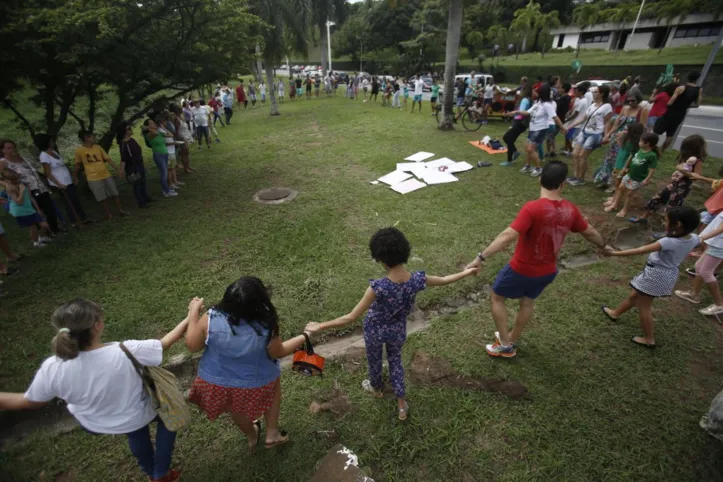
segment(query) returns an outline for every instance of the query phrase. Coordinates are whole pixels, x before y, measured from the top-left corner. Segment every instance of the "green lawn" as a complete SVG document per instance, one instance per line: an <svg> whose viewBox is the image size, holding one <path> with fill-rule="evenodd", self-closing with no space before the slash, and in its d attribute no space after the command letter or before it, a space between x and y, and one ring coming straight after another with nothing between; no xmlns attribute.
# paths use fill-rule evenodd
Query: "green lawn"
<svg viewBox="0 0 723 482"><path fill-rule="evenodd" d="M49 315L59 303L80 295L102 302L107 318L106 339L158 337L183 318L190 297L205 296L208 305L220 299L225 286L243 274L257 275L271 286L285 337L298 333L307 321L329 319L350 310L362 295L369 279L384 273L369 257L366 243L376 229L394 224L408 235L416 257L409 267L440 275L455 272L512 220L522 203L539 195L538 183L514 170L499 167L502 156L489 156L466 143L487 133L500 136L508 125L496 122L475 134L438 132L426 104L422 116L336 98L283 104L281 117L270 118L265 108L236 113L231 127L219 128L223 143L191 154L197 173L182 177L187 184L176 199L161 199L154 168L148 185L157 202L144 213L133 207L128 185L120 188L132 215L60 237L52 246L36 252L5 214L0 217L15 248L32 256L18 264L22 272L4 282L8 295L0 300L0 390L23 390L50 349ZM308 481L318 459L335 443L316 431L335 430L340 440L355 451L377 481L721 480L720 443L698 428L699 418L720 388L723 329L681 300L660 300L654 305L660 349L653 353L633 346L627 339L640 331L635 311L613 326L599 312L600 303L618 303L628 292L627 282L645 264L642 257L600 263L562 274L540 299L515 360L491 360L481 348L494 332L488 301L474 309L434 319L430 329L410 337L404 353L406 367L417 349L447 359L461 374L521 381L531 393L531 401L516 401L491 393L435 388L408 381L410 420L397 423L393 401L371 399L359 387L367 372L363 358L358 370L330 362L324 379L306 379L285 371L281 426L290 432L293 442L281 449L247 454L243 437L227 418L211 424L198 413L191 427L179 434L175 462L188 481ZM58 437L38 433L25 445L0 453L3 480L23 481L84 480L144 481L122 437L96 437L77 430ZM420 149L471 163L488 159L494 166L461 174L459 183L428 187L403 197L369 181L389 172L397 162ZM483 287L508 260L507 253L492 257L479 277L421 293L417 302L423 310ZM626 223L600 211L603 195L590 185L565 192L608 237ZM347 413L309 415L309 403L331 394L336 384L353 404ZM300 196L290 204L269 207L251 202L254 192L273 185L299 189ZM562 258L593 251L580 237L570 236L561 252ZM664 183L673 167L672 153L665 156L658 180ZM690 203L700 206L707 193L696 189ZM708 160L706 174L718 172L719 160ZM86 195L85 205L98 219L101 213ZM178 344L171 354L186 350Z"/></svg>

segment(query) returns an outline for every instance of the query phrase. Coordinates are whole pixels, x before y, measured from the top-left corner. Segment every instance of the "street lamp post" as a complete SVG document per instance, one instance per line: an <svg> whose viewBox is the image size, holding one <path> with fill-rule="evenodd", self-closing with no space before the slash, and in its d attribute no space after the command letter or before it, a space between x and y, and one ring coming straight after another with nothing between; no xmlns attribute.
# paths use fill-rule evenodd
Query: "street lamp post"
<svg viewBox="0 0 723 482"><path fill-rule="evenodd" d="M359 71L362 72L363 70L363 38L359 36L356 38L360 40L360 67Z"/></svg>
<svg viewBox="0 0 723 482"><path fill-rule="evenodd" d="M644 8L645 2L645 0L642 0L641 5L639 10L634 24L632 30L631 34L627 37L626 43L624 47L624 51L628 50L627 46L628 46L631 40L634 35L641 15Z"/></svg>

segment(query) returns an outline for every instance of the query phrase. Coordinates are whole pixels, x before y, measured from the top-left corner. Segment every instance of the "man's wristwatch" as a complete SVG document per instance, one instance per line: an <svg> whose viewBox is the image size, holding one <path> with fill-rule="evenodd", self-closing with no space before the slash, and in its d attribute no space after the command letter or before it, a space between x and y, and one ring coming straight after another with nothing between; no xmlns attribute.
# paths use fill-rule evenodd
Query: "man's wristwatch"
<svg viewBox="0 0 723 482"><path fill-rule="evenodd" d="M482 252L478 252L476 256L481 262L484 262L486 259Z"/></svg>

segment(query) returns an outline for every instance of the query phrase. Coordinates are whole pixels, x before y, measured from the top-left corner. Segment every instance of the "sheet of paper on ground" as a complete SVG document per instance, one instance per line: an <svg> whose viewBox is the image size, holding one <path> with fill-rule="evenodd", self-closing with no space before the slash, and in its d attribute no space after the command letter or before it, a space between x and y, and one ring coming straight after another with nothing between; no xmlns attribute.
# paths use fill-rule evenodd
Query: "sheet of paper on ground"
<svg viewBox="0 0 723 482"><path fill-rule="evenodd" d="M401 194L404 194L426 187L426 184L416 179L413 178L390 187L393 190Z"/></svg>
<svg viewBox="0 0 723 482"><path fill-rule="evenodd" d="M434 156L434 155L435 154L427 152L421 151L404 159L405 160L407 161L420 162L430 158Z"/></svg>
<svg viewBox="0 0 723 482"><path fill-rule="evenodd" d="M408 179L413 176L412 175L402 171L396 170L378 179L379 181L392 186Z"/></svg>
<svg viewBox="0 0 723 482"><path fill-rule="evenodd" d="M424 175L423 179L428 185L449 183L458 181L459 179L453 175L447 172L441 172L436 169L428 169Z"/></svg>

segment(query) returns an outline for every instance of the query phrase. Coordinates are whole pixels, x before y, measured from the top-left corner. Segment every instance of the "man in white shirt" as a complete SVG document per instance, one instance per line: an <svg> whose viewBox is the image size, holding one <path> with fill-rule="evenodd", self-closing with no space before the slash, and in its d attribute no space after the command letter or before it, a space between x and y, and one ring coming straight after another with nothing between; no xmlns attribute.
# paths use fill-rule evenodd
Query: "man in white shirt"
<svg viewBox="0 0 723 482"><path fill-rule="evenodd" d="M209 149L211 148L209 126L209 116L210 118L209 110L206 108L204 100L195 101L191 110L197 131L197 137L199 145L199 150L202 149L202 138L205 137L207 146Z"/></svg>
<svg viewBox="0 0 723 482"><path fill-rule="evenodd" d="M419 111L421 114L422 99L424 84L423 80L421 78L421 74L419 74L414 84L414 95L412 107L410 112L414 112L415 105L418 103L419 105Z"/></svg>

